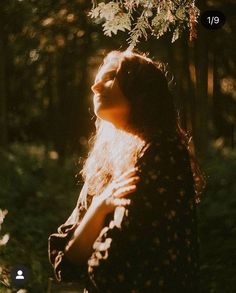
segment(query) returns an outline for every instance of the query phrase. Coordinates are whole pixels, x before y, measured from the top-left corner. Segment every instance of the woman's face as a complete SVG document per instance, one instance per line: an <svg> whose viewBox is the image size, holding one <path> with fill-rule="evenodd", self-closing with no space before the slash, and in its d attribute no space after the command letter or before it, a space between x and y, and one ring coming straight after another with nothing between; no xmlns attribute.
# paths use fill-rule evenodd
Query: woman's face
<svg viewBox="0 0 236 293"><path fill-rule="evenodd" d="M94 85L91 88L94 93L94 99L93 97L94 107L94 111L97 116L102 119L109 121L115 125L120 126L126 124L128 118L130 107L129 103L127 99L120 88L117 80L116 75L118 65L113 63L107 63L101 67L97 75L96 76Z"/></svg>

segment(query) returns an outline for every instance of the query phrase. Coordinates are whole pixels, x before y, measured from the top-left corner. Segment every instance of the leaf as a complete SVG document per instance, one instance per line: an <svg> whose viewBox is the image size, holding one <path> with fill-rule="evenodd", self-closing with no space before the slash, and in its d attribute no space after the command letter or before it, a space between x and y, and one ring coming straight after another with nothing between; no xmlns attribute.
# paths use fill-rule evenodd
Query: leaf
<svg viewBox="0 0 236 293"><path fill-rule="evenodd" d="M0 237L0 246L6 245L10 237L9 234L5 234L1 239Z"/></svg>
<svg viewBox="0 0 236 293"><path fill-rule="evenodd" d="M128 37L128 41L129 43L131 48L134 48L136 45L140 40L140 38L144 37L146 40L148 37L147 29L151 29L151 28L147 18L145 16L141 15L138 19L136 25L135 23L135 27L131 30L130 35L129 39Z"/></svg>
<svg viewBox="0 0 236 293"><path fill-rule="evenodd" d="M3 223L4 219L8 212L9 211L5 210L0 209L0 225Z"/></svg>
<svg viewBox="0 0 236 293"><path fill-rule="evenodd" d="M176 11L175 16L176 14L176 17L182 20L184 20L186 17L186 12L185 7L179 7Z"/></svg>
<svg viewBox="0 0 236 293"><path fill-rule="evenodd" d="M105 4L105 2L104 4L103 2L98 5L98 6L93 9L91 9L91 11L87 14L92 18L98 18L100 15L100 13L102 9Z"/></svg>
<svg viewBox="0 0 236 293"><path fill-rule="evenodd" d="M119 13L121 14L117 15L112 19L107 21L103 24L103 28L104 34L110 37L113 35L111 34L117 34L118 31L123 31L132 29L131 28L131 21L128 13Z"/></svg>
<svg viewBox="0 0 236 293"><path fill-rule="evenodd" d="M190 0L182 1L178 0L158 1L152 0L148 1L140 0L133 0L117 1L113 0L106 3L106 1L101 1L96 8L91 9L90 17L101 19L103 23L103 28L104 34L111 37L113 34L117 34L118 31L129 31L128 43L134 48L143 36L147 41L148 35L148 29L158 38L173 28L172 43L178 39L183 30L186 26L190 26L190 38L196 37L196 27L197 17L199 16L198 9L195 5L195 0Z"/></svg>
<svg viewBox="0 0 236 293"><path fill-rule="evenodd" d="M112 20L116 15L117 14L120 12L121 12L121 7L120 9L119 3L114 2L110 1L110 2L102 6L102 9L100 9L100 16L101 18L105 18L107 20Z"/></svg>
<svg viewBox="0 0 236 293"><path fill-rule="evenodd" d="M174 32L172 38L171 42L173 43L174 42L179 38L179 28L177 27Z"/></svg>

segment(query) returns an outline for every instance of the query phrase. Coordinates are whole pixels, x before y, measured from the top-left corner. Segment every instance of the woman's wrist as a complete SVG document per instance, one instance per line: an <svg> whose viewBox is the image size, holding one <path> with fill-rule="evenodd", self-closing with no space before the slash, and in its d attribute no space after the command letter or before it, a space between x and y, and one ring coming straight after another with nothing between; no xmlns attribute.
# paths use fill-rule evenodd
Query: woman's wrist
<svg viewBox="0 0 236 293"><path fill-rule="evenodd" d="M75 230L71 239L65 248L66 257L69 261L77 263L82 263L86 262L92 251L92 246L94 242L98 236L100 232L103 227L106 215L105 211L102 208L98 203L99 202L93 201L90 205L82 220Z"/></svg>
<svg viewBox="0 0 236 293"><path fill-rule="evenodd" d="M106 217L108 213L105 207L104 208L104 203L99 200L98 197L94 197L94 199L93 199L91 204L89 208L91 213L96 213L99 217L104 218Z"/></svg>

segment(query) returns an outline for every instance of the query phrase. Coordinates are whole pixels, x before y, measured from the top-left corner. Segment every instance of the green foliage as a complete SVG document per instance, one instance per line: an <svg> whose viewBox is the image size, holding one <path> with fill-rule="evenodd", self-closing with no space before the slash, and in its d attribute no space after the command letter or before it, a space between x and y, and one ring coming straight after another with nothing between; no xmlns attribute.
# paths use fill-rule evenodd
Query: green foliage
<svg viewBox="0 0 236 293"><path fill-rule="evenodd" d="M235 267L233 259L235 259L236 235L236 187L235 177L236 163L236 153L229 150L227 155L220 155L216 153L212 153L212 158L205 161L204 167L207 177L207 185L204 197L199 207L199 221L200 243L201 269L202 293L207 293L211 292L218 293L224 292L229 293L233 292L233 288L236 288Z"/></svg>
<svg viewBox="0 0 236 293"><path fill-rule="evenodd" d="M17 262L27 265L30 269L32 274L28 288L29 292L41 293L46 291L48 277L53 275L49 264L47 254L47 239L50 233L54 232L58 226L64 222L72 210L77 199L78 193L74 178L77 169L74 158L68 159L64 166L58 165L55 154L45 154L44 148L40 146L33 146L15 145L8 151L0 151L0 174L1 182L0 207L10 210L4 222L3 229L10 233L10 239L6 246L2 246L0 250L0 261L3 266L8 269ZM228 293L232 292L232 288L236 285L235 270L233 263L233 257L235 253L236 199L236 185L234 176L236 164L235 155L231 153L225 157L216 153L212 153L212 157L203 162L203 168L207 176L207 187L202 201L199 207L199 224L200 242L202 293L219 293L223 292Z"/></svg>
<svg viewBox="0 0 236 293"><path fill-rule="evenodd" d="M0 284L2 284L6 286L9 286L9 280L7 272L5 267L0 264ZM2 245L3 246L6 245L9 239L9 234L7 233L0 237L0 250ZM1 227L6 215L7 215L8 211L6 210L1 210L0 208L0 230L1 232Z"/></svg>
<svg viewBox="0 0 236 293"><path fill-rule="evenodd" d="M132 0L118 1L114 0L107 3L101 0L97 5L97 1L93 1L93 7L89 14L90 17L95 19L99 22L103 22L103 28L104 34L111 37L114 33L116 35L118 31L128 31L129 35L128 41L131 47L134 48L143 36L146 40L149 33L158 39L168 31L173 30L172 41L173 42L179 38L180 34L187 25L190 31L190 40L196 37L196 31L195 27L197 22L197 18L199 15L199 11L195 4L195 0L181 1L170 1L172 0L159 1L152 0L148 1Z"/></svg>
<svg viewBox="0 0 236 293"><path fill-rule="evenodd" d="M0 230L1 232L1 227L6 215L7 215L8 211L6 210L1 210L0 208ZM9 238L9 234L6 234L0 238L0 246L6 245L7 241L8 243Z"/></svg>
<svg viewBox="0 0 236 293"><path fill-rule="evenodd" d="M23 264L30 268L31 275L30 282L26 289L30 292L41 293L46 291L48 277L52 274L47 255L47 240L49 235L56 231L57 227L64 222L74 207L78 195L75 178L76 169L75 162L72 158L66 162L64 166L59 165L57 160L50 158L50 152L47 156L43 147L37 146L32 146L14 145L7 151L0 151L0 158L1 162L0 169L0 206L7 209L9 212L4 222L3 229L10 233L10 239L6 246L0 247L0 263L7 269L8 273L12 266L19 264ZM4 286L2 283L2 288L6 288L6 281ZM2 289L0 284L0 293ZM56 157L51 155L52 158Z"/></svg>
<svg viewBox="0 0 236 293"><path fill-rule="evenodd" d="M129 30L131 29L131 21L130 17L131 17L130 13L125 13L121 11L119 3L115 2L110 2L106 4L104 2L100 3L99 3L97 7L92 10L89 15L93 18L103 18L105 19L105 23L103 25L104 34L110 37L113 35L111 34L117 34L118 30L122 31Z"/></svg>

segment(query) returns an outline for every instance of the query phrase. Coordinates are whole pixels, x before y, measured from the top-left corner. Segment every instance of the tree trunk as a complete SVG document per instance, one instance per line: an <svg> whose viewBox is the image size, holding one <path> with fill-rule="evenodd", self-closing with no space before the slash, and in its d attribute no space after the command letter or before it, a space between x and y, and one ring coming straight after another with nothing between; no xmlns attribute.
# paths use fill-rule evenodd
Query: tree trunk
<svg viewBox="0 0 236 293"><path fill-rule="evenodd" d="M6 147L8 139L7 138L7 107L6 86L6 70L5 72L6 67L5 60L6 60L5 55L5 49L6 39L4 35L4 33L2 29L2 25L1 24L0 33L0 147Z"/></svg>
<svg viewBox="0 0 236 293"><path fill-rule="evenodd" d="M191 62L190 57L191 59L190 49L191 51L190 45L188 42L188 35L186 34L184 38L182 40L182 55L183 57L182 61L183 71L182 69L183 74L182 78L183 86L185 101L185 108L186 124L187 130L191 132L191 134L195 134L194 131L194 126L193 128L194 122L195 96L194 85L192 80L191 79L190 64Z"/></svg>
<svg viewBox="0 0 236 293"><path fill-rule="evenodd" d="M195 137L196 141L196 148L199 153L204 156L208 148L209 137L208 136L208 92L208 50L206 30L200 26L198 34L198 38L195 42L194 50L195 50L196 77L196 92L195 115L195 125L196 133Z"/></svg>

